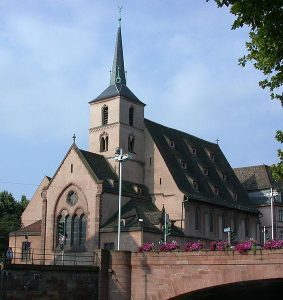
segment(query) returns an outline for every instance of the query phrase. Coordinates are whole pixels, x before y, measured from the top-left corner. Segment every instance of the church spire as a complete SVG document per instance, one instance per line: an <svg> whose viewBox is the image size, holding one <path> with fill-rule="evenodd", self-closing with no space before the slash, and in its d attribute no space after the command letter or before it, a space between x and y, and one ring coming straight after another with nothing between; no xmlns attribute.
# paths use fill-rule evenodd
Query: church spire
<svg viewBox="0 0 283 300"><path fill-rule="evenodd" d="M122 41L121 28L121 11L122 7L118 7L119 13L119 17L118 21L119 23L116 40L116 44L112 69L111 76L110 85L126 85L126 80L124 64L123 51Z"/></svg>

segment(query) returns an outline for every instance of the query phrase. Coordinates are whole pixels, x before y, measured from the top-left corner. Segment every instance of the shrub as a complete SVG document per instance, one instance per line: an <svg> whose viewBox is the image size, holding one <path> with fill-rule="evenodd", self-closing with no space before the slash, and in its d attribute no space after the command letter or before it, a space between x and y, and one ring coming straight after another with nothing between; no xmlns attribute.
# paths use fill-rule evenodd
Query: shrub
<svg viewBox="0 0 283 300"><path fill-rule="evenodd" d="M155 247L154 249L154 243L145 243L138 248L138 252L147 252L154 251Z"/></svg>
<svg viewBox="0 0 283 300"><path fill-rule="evenodd" d="M210 244L210 250L213 251L223 251L228 249L228 241L212 241Z"/></svg>
<svg viewBox="0 0 283 300"><path fill-rule="evenodd" d="M173 251L179 249L179 247L176 241L172 241L171 243L166 243L165 245L165 243L160 246L160 251L163 252L168 252Z"/></svg>
<svg viewBox="0 0 283 300"><path fill-rule="evenodd" d="M199 242L187 242L185 246L185 249L183 249L187 252L198 251L202 249L203 249L203 243Z"/></svg>
<svg viewBox="0 0 283 300"><path fill-rule="evenodd" d="M264 245L264 249L268 249L270 250L275 249L279 249L283 248L283 240L269 240L271 241L267 241Z"/></svg>
<svg viewBox="0 0 283 300"><path fill-rule="evenodd" d="M255 252L257 242L256 241L251 239L251 240L243 242L240 243L235 246L235 250L242 254L247 252L248 251L253 249Z"/></svg>

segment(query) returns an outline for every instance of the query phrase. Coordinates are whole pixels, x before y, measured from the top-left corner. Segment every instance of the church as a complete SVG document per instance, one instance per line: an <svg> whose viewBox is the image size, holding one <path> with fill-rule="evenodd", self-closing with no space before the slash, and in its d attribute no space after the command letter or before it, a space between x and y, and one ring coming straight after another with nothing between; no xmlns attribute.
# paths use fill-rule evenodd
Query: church
<svg viewBox="0 0 283 300"><path fill-rule="evenodd" d="M122 41L121 24L119 20L110 84L102 93L89 102L90 108L89 150L79 149L74 140L54 175L43 179L22 216L23 228L10 234L9 246L23 258L29 259L31 251L42 254L57 252L63 244L65 252L90 252L96 249L105 249L117 250L118 215L119 191L121 191L120 250L136 251L142 243L151 242L157 243L164 239L164 214L170 222L171 234L167 237L167 241L176 240L180 245L190 240L210 241L215 240L227 240L227 233L223 230L229 226L236 234L236 240L257 239L259 234L258 213L218 145L178 130L173 129L144 118L145 104L131 91L126 82ZM130 159L121 163L114 159L117 148L122 150ZM122 168L121 190L119 188L119 163Z"/></svg>

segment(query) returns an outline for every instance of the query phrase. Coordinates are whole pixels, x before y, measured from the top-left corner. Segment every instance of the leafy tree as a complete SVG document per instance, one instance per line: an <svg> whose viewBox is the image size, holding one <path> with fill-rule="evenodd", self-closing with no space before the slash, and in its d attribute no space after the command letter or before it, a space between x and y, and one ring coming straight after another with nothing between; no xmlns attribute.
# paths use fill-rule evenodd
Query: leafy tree
<svg viewBox="0 0 283 300"><path fill-rule="evenodd" d="M273 178L278 182L282 180L283 178L283 151L280 149L278 149L278 156L280 160L280 162L276 165L272 165L271 167ZM283 143L283 132L281 131L277 131L276 136L275 136L278 142Z"/></svg>
<svg viewBox="0 0 283 300"><path fill-rule="evenodd" d="M27 198L23 195L20 202L16 201L12 194L6 191L2 191L4 192L0 192L0 254L4 252L8 245L9 233L18 229L21 227L21 215L28 202Z"/></svg>
<svg viewBox="0 0 283 300"><path fill-rule="evenodd" d="M272 99L276 99L280 100L283 106L283 93L279 91L279 90L283 83L283 38L283 0L214 0L219 7L228 6L232 14L237 17L232 25L233 30L246 25L251 29L249 34L250 40L246 44L248 54L239 59L240 65L245 66L247 62L252 62L255 68L261 71L265 77L259 84L262 88L268 88Z"/></svg>
<svg viewBox="0 0 283 300"><path fill-rule="evenodd" d="M282 91L283 81L283 15L283 0L214 0L218 7L228 6L230 11L236 18L232 25L232 30L245 26L251 27L249 35L250 40L246 42L247 54L239 59L239 64L245 66L247 62L251 62L255 68L261 71L265 78L258 83L263 89L268 88L272 99L278 99L283 107L283 95ZM276 165L272 165L272 173L276 181L283 179L283 151L279 149L278 154L280 162ZM283 144L283 132L279 129L276 134L276 139Z"/></svg>

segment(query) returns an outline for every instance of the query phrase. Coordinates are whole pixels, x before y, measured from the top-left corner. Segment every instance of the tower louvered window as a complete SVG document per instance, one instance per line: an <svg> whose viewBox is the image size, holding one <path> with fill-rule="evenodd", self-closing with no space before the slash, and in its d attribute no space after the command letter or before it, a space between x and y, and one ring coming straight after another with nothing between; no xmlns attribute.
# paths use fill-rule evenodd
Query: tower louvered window
<svg viewBox="0 0 283 300"><path fill-rule="evenodd" d="M108 106L103 106L102 111L102 125L107 125L108 123Z"/></svg>
<svg viewBox="0 0 283 300"><path fill-rule="evenodd" d="M129 109L129 125L132 126L133 126L134 114L134 109L132 105Z"/></svg>

